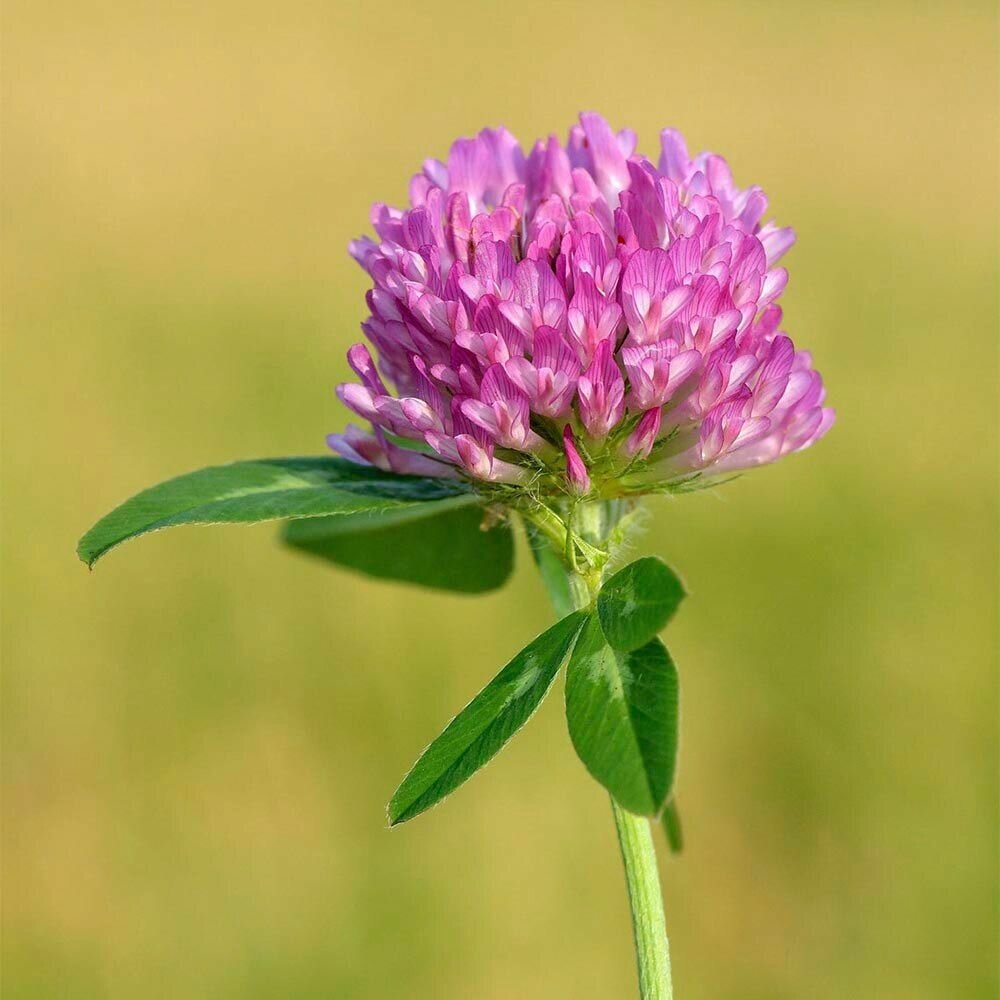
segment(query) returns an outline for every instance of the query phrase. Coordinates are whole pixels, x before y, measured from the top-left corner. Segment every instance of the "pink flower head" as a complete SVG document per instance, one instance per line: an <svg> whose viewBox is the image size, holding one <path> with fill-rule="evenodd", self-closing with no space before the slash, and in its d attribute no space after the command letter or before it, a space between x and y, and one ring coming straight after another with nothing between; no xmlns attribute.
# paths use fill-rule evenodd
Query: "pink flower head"
<svg viewBox="0 0 1000 1000"><path fill-rule="evenodd" d="M481 483L531 484L534 492L603 490L603 496L746 468L810 446L834 421L810 358L778 330L787 271L774 265L795 241L793 231L764 221L768 199L758 187L738 188L725 161L712 153L691 156L679 132L663 130L657 164L637 153L634 132L613 130L598 114L585 113L564 144L553 135L528 152L502 127L455 142L446 161L428 160L410 183L410 205L402 210L376 204L371 216L376 238L353 242L350 252L372 278L363 330L374 351L356 344L347 356L358 381L337 388L342 402L375 430L369 435L353 427L329 439L331 447L350 460L405 474L462 476ZM581 458L577 437L586 444L590 470ZM402 448L392 437L417 442Z"/></svg>

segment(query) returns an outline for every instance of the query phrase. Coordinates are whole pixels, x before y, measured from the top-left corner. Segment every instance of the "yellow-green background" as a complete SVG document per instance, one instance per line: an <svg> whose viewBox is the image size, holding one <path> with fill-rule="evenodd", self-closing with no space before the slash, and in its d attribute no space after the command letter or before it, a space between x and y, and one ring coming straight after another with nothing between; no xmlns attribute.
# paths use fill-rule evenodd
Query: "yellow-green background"
<svg viewBox="0 0 1000 1000"><path fill-rule="evenodd" d="M332 394L363 312L364 277L345 254L376 198L398 203L417 164L485 124L504 122L527 142L592 107L638 130L647 154L666 123L728 156L740 181L764 184L778 220L799 230L785 303L788 331L815 353L840 419L818 448L710 494L656 503L647 547L682 570L692 595L667 637L683 672L683 740L679 790L690 847L661 863L679 1000L994 999L997 990L996 407L997 15L992 4L593 3L61 2L7 0L3 50L4 504L4 997L17 998L610 998L634 994L624 886L606 800L572 756L556 694L499 759L442 807L389 834L383 805L415 755L504 660L550 620L526 559L505 591L470 599L369 582L279 551L272 527L181 530L142 540L87 573L72 554L76 537L115 502L162 477L233 458L316 452L345 419Z"/></svg>

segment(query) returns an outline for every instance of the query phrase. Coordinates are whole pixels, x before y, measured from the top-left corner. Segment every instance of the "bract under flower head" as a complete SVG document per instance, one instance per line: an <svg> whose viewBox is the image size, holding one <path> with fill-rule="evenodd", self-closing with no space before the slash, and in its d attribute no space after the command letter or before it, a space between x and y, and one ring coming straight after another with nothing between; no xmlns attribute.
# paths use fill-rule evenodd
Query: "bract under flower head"
<svg viewBox="0 0 1000 1000"><path fill-rule="evenodd" d="M808 353L799 351L779 328L787 272L775 264L794 242L793 231L762 222L768 201L759 187L737 188L725 160L707 152L691 157L679 132L663 130L658 165L635 153L635 133L613 131L600 115L585 112L564 145L552 136L525 155L516 139L502 127L454 142L447 163L429 159L410 183L408 210L375 204L371 217L378 240L363 238L350 245L352 254L373 279L363 329L377 356L358 343L347 356L359 381L338 387L342 402L373 427L371 434L353 426L328 441L345 458L404 474L467 477L481 484L519 484L538 494L609 497L688 487L694 481L748 468L808 447L829 429L834 417Z"/></svg>

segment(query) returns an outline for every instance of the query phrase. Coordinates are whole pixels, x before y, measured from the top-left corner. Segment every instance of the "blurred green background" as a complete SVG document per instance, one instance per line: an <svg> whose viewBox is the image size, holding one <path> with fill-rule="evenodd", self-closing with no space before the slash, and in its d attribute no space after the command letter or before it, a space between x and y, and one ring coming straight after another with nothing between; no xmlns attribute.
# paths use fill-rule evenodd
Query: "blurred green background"
<svg viewBox="0 0 1000 1000"><path fill-rule="evenodd" d="M667 123L728 157L739 181L764 185L777 218L799 231L785 303L787 328L823 370L840 422L818 448L711 494L658 502L643 549L663 554L685 574L692 594L669 637L684 683L680 791L689 849L661 867L680 1000L997 997L997 481L997 13L994 4L402 4L7 0L3 51L4 509L4 997L600 998L633 996L633 963L623 882L606 798L573 758L556 692L500 759L443 806L389 834L383 805L417 753L493 671L550 619L524 552L512 586L477 600L370 582L280 551L271 528L181 529L124 548L89 575L72 554L81 531L124 496L172 474L235 458L322 451L324 434L346 422L332 392L363 313L364 276L345 254L376 198L399 203L418 163L485 124L505 123L527 143L590 107L637 129L648 154Z"/></svg>

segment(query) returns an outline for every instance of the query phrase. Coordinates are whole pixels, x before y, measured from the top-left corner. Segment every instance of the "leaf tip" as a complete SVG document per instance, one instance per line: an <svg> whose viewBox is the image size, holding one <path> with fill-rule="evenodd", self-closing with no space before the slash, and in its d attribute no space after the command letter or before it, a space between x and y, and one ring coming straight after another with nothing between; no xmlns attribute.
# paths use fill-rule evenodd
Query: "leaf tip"
<svg viewBox="0 0 1000 1000"><path fill-rule="evenodd" d="M86 534L78 543L76 547L76 554L79 560L85 564L88 570L92 570L101 553L94 553L86 544L87 538Z"/></svg>
<svg viewBox="0 0 1000 1000"><path fill-rule="evenodd" d="M398 789L386 806L386 816L388 829L392 829L400 825L410 817L407 813L407 808L398 803L399 790Z"/></svg>
<svg viewBox="0 0 1000 1000"><path fill-rule="evenodd" d="M390 808L387 812L387 821L388 829L392 830L406 822L411 817L406 814L405 811L399 812L393 812Z"/></svg>

